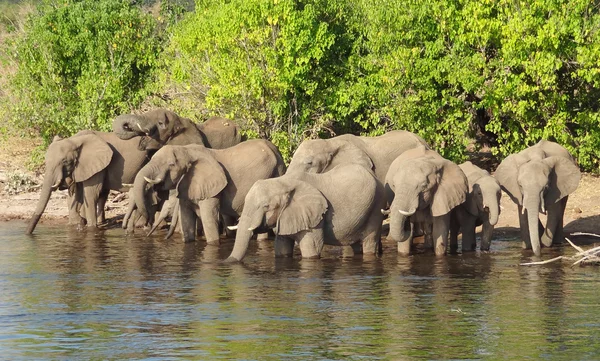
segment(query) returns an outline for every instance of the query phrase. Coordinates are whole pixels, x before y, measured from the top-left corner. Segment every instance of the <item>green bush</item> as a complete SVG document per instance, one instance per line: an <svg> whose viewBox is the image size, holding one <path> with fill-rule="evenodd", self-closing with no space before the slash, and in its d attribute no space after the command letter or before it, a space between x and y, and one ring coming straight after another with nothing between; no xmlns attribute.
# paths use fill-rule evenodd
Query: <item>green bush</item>
<svg viewBox="0 0 600 361"><path fill-rule="evenodd" d="M327 105L339 84L339 76L343 74L347 56L352 46L352 37L345 28L346 3L342 1L248 0L216 1L197 1L195 12L179 23L174 32L172 42L166 56L167 81L179 84L209 112L234 118L243 121L248 133L270 138L279 146L284 156L289 159L295 146L308 134L317 134L330 125L333 119Z"/></svg>
<svg viewBox="0 0 600 361"><path fill-rule="evenodd" d="M465 160L467 145L484 135L497 156L503 157L545 138L558 141L575 153L583 170L598 171L600 132L598 106L600 74L600 20L598 8L583 0L558 1L540 0L526 2L465 0L439 0L424 2L399 2L384 0L311 1L307 0L204 0L197 2L196 10L176 27L167 57L167 86L183 88L184 98L204 111L241 119L252 134L273 138L287 157L304 137L347 132L376 135L391 129L406 129L420 134L444 155L456 161Z"/></svg>
<svg viewBox="0 0 600 361"><path fill-rule="evenodd" d="M48 141L55 135L68 136L82 129L92 129L109 130L112 117L136 107L147 97L161 49L161 42L157 20L129 3L118 0L66 0L59 3L49 1L39 6L26 23L24 34L12 44L11 54L18 67L11 86L12 97L19 100L10 108L16 125L31 129Z"/></svg>

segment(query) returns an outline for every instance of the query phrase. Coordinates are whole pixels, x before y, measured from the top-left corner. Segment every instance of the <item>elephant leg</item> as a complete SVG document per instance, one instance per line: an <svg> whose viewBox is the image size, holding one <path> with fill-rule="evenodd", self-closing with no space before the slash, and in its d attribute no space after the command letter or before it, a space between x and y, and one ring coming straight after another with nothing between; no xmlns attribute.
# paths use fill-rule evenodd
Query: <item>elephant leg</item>
<svg viewBox="0 0 600 361"><path fill-rule="evenodd" d="M343 253L347 253L350 256L359 255L364 253L364 248L362 242L355 242L348 246L343 246Z"/></svg>
<svg viewBox="0 0 600 361"><path fill-rule="evenodd" d="M69 194L67 198L69 214L69 224L74 225L81 227L86 224L85 218L81 216L80 212L81 210L82 202L81 197L82 199L83 189L81 183L77 183L75 186L75 191L71 194Z"/></svg>
<svg viewBox="0 0 600 361"><path fill-rule="evenodd" d="M447 251L449 233L450 213L439 217L434 217L433 223L432 236L434 243L436 257L437 256L445 255Z"/></svg>
<svg viewBox="0 0 600 361"><path fill-rule="evenodd" d="M184 242L194 242L196 239L197 222L198 218L194 209L194 205L189 202L179 201L179 215L182 233Z"/></svg>
<svg viewBox="0 0 600 361"><path fill-rule="evenodd" d="M562 240L559 240L557 236L557 232L560 224L562 227L562 224L566 202L563 203L563 200L561 200L547 207L547 218L546 227L542 235L541 240L542 244L546 247L550 247L554 244L558 244L562 242Z"/></svg>
<svg viewBox="0 0 600 361"><path fill-rule="evenodd" d="M288 237L278 235L275 239L274 245L275 257L292 257L294 248L295 242L294 240Z"/></svg>
<svg viewBox="0 0 600 361"><path fill-rule="evenodd" d="M461 215L457 213L460 211L458 209L451 212L451 216L450 227L450 239L449 243L450 253L457 253L458 247L458 235L461 228ZM463 246L464 244L464 237L463 239Z"/></svg>
<svg viewBox="0 0 600 361"><path fill-rule="evenodd" d="M362 245L362 253L365 255L377 255L382 253L383 246L381 240L381 234L382 224L383 218L380 212L373 212L367 221L365 230L363 236L362 242L357 242Z"/></svg>
<svg viewBox="0 0 600 361"><path fill-rule="evenodd" d="M560 202L562 203L562 206L560 212L560 218L556 226L556 230L551 244L555 245L563 243L565 239L564 230L564 212L565 212L568 199L568 196L563 198Z"/></svg>
<svg viewBox="0 0 600 361"><path fill-rule="evenodd" d="M489 221L484 221L482 225L481 245L480 246L481 251L489 251L490 249L492 237L494 226L489 223Z"/></svg>
<svg viewBox="0 0 600 361"><path fill-rule="evenodd" d="M268 236L269 236L268 232L264 232L266 233L258 233L257 236L257 241L264 241L268 240Z"/></svg>
<svg viewBox="0 0 600 361"><path fill-rule="evenodd" d="M101 224L106 222L105 209L105 207L110 190L108 189L102 189L102 191L100 192L97 206L98 222L99 223Z"/></svg>
<svg viewBox="0 0 600 361"><path fill-rule="evenodd" d="M462 251L465 252L476 251L476 217L469 215L465 215L462 221Z"/></svg>
<svg viewBox="0 0 600 361"><path fill-rule="evenodd" d="M105 174L105 170L97 173L87 180L83 182L83 200L84 208L86 216L87 223L87 227L93 228L97 228L97 209L98 201L103 185L103 181Z"/></svg>
<svg viewBox="0 0 600 361"><path fill-rule="evenodd" d="M324 245L324 240L322 228L318 228L309 230L304 232L299 241L299 245L301 253L303 259L319 259Z"/></svg>
<svg viewBox="0 0 600 361"><path fill-rule="evenodd" d="M217 198L210 198L204 200L200 202L199 207L200 217L204 231L204 234L209 245L220 245L219 220L219 216L220 200Z"/></svg>
<svg viewBox="0 0 600 361"><path fill-rule="evenodd" d="M433 223L427 222L423 222L422 225L423 228L424 244L425 249L432 249L434 248L433 229Z"/></svg>
<svg viewBox="0 0 600 361"><path fill-rule="evenodd" d="M520 234L522 242L522 248L525 249L531 249L531 242L529 234L529 227L528 220L526 212L524 212L524 210L523 206L519 205L518 206L519 219L520 229Z"/></svg>

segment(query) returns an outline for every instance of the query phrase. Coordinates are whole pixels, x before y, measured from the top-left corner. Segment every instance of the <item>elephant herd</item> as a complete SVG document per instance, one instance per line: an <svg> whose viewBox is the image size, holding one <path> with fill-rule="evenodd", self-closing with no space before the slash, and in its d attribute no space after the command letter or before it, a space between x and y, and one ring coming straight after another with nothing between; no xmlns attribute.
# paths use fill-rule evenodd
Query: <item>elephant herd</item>
<svg viewBox="0 0 600 361"><path fill-rule="evenodd" d="M377 137L366 137L347 134L327 139L306 140L300 144L287 168L278 149L268 140L242 140L240 129L230 120L214 117L201 124L197 124L166 109L157 109L140 115L121 115L113 121L113 132L84 131L65 139L56 138L46 152L46 171L39 201L26 232L33 233L54 189L68 189L69 223L94 227L105 221L104 206L110 190L130 191L130 205L122 226L131 230L135 225L152 227L151 233L167 218L172 217L168 237L179 227L185 242L194 241L201 231L208 243L217 245L223 231L232 236L235 230L235 244L228 261L242 261L253 235L261 238L271 230L275 235L275 256L291 256L297 244L303 258L319 258L324 245L349 246L356 254L375 255L381 252L381 231L384 217L389 217L389 240L397 242L399 254L408 255L411 251L413 237L419 233L424 236L425 246L433 249L437 256L458 250L458 234L462 232L461 251L473 251L476 247L475 227L482 225L481 250L489 250L494 226L499 218L501 189L518 205L522 241L525 248L531 248L539 257L542 245L548 247L563 240L563 217L568 196L577 188L581 173L568 151L558 144L544 140L503 160L493 176L469 162L458 165L440 156L422 138L408 131L396 130ZM545 227L539 220L539 212L548 214Z"/></svg>

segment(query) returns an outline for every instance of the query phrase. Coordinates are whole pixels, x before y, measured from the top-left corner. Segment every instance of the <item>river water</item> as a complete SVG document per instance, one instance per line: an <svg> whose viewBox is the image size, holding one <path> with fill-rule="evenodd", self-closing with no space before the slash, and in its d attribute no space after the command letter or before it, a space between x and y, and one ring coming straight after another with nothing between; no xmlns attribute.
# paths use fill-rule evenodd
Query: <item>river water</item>
<svg viewBox="0 0 600 361"><path fill-rule="evenodd" d="M493 242L491 252L437 258L424 254L406 258L398 257L391 244L381 258L366 263L360 258L339 258L332 254L322 260L274 259L271 242L253 242L244 264L228 265L216 262L227 257L234 243L230 239L219 247L207 246L202 242L183 244L178 240L164 241L161 237L125 236L121 229L81 233L64 226L39 225L33 236L25 236L23 222L0 223L0 359L15 360L51 359L56 360L90 359L313 360L495 359L600 360L600 273L596 267L570 268L565 264L525 267L517 265L530 259L530 254L521 251L516 239ZM546 259L571 249L543 250Z"/></svg>

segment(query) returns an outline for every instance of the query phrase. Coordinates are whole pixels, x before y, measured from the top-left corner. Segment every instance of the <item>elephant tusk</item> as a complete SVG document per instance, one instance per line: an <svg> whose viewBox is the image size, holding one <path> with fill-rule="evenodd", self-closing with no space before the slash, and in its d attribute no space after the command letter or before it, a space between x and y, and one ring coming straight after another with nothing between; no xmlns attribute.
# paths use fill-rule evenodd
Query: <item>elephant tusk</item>
<svg viewBox="0 0 600 361"><path fill-rule="evenodd" d="M157 184L161 182L162 180L159 178L158 178L154 180L151 179L144 176L144 180L149 183L152 184Z"/></svg>
<svg viewBox="0 0 600 361"><path fill-rule="evenodd" d="M227 228L232 231L236 230L238 229L238 225L234 225L236 226L228 226Z"/></svg>
<svg viewBox="0 0 600 361"><path fill-rule="evenodd" d="M381 209L381 213L384 215L388 215L390 214L390 210Z"/></svg>
<svg viewBox="0 0 600 361"><path fill-rule="evenodd" d="M62 181L63 180L59 180L54 184L52 186L53 190L54 188L58 188L60 185Z"/></svg>
<svg viewBox="0 0 600 361"><path fill-rule="evenodd" d="M254 231L254 229L252 228L248 228L249 231Z"/></svg>
<svg viewBox="0 0 600 361"><path fill-rule="evenodd" d="M399 210L399 213L404 216L410 216L414 215L414 214L416 211L416 209L413 209L413 210L406 212L408 211Z"/></svg>

